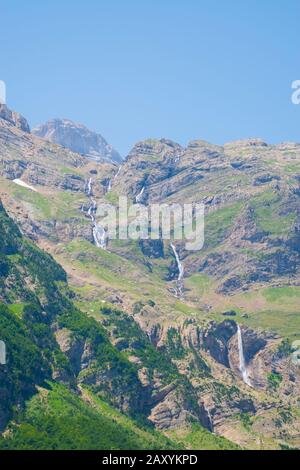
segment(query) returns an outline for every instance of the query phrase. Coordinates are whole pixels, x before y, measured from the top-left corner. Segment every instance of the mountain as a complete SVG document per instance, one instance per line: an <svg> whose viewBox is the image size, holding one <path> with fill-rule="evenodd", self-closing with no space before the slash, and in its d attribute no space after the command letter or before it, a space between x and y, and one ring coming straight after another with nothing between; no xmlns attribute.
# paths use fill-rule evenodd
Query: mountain
<svg viewBox="0 0 300 470"><path fill-rule="evenodd" d="M68 287L66 273L52 258L25 238L0 204L0 234L1 238L0 261L0 314L1 340L5 342L7 353L7 363L0 365L0 430L5 430L12 419L9 430L0 440L0 449L173 449L183 447L155 430L146 416L156 407L176 390L176 400L180 400L180 393L191 395L189 399L181 397L183 409L189 407L188 417L198 418L199 405L191 400L193 392L191 385L182 377L167 355L163 358L157 353L147 337L120 311L104 308L99 312L107 318L106 324L113 327L113 341L98 320L89 318L76 307L72 300L74 296ZM199 425L196 431L202 435L202 446L213 445L217 448L236 448L230 442L212 435ZM139 365L120 352L120 333L125 326L127 333L128 348L138 343ZM143 429L137 424L136 419L143 424Z"/></svg>
<svg viewBox="0 0 300 470"><path fill-rule="evenodd" d="M261 140L250 139L227 144L222 147L199 141L190 143L186 149L170 141L146 141L136 145L124 163L120 176L111 189L119 194L126 194L132 198L144 187L142 202L146 204L161 202L169 203L186 202L204 202L206 209L206 232L204 248L200 255L185 251L183 246L179 243L180 254L184 262L186 278L199 274L207 276L213 281L216 294L233 294L265 285L276 287L290 285L298 286L300 282L300 213L299 209L300 195L300 145L291 143L276 145L268 145Z"/></svg>
<svg viewBox="0 0 300 470"><path fill-rule="evenodd" d="M0 119L0 195L11 224L17 224L23 234L48 254L43 264L56 263L57 279L45 271L60 293L48 294L65 298L73 315L60 314L62 306L56 306L50 329L56 338L46 350L54 351L58 348L71 364L72 381L66 384L63 374L36 378L33 371L27 372L45 393L41 380L54 382L52 393L57 394L56 384L78 392L89 386L92 394L132 420L138 419L180 446L190 448L222 448L237 445L250 449L299 447L300 424L298 410L300 391L300 370L292 355L294 342L300 338L299 307L300 287L299 264L299 217L300 145L292 143L270 145L256 138L219 146L196 140L185 147L166 139L139 141L119 168L115 163L89 161L83 156L24 131L8 120ZM94 222L90 215L93 201L117 205L119 195L127 195L133 203L137 198L141 204L204 202L206 207L204 248L197 252L189 252L181 241L155 240L108 240L105 250L96 242ZM35 286L34 277L23 266L29 256L14 252L3 257L3 271L7 273L9 261L23 283L7 274L0 295L8 310L19 312L27 301L20 293L21 286ZM110 352L103 364L103 349L97 350L99 334ZM180 296L178 292L178 259L184 268ZM45 293L38 287L38 300L46 313ZM30 404L24 424L32 425L32 408ZM35 314L37 326L42 323L41 315ZM31 400L34 408L39 399L33 394ZM50 355L46 365L51 370L53 362ZM43 343L37 351L46 349Z"/></svg>
<svg viewBox="0 0 300 470"><path fill-rule="evenodd" d="M30 128L28 123L26 119L18 113L16 112L11 111L5 104L0 103L0 118L9 122L15 126L23 131L28 133L30 132Z"/></svg>
<svg viewBox="0 0 300 470"><path fill-rule="evenodd" d="M62 146L85 156L91 160L98 162L104 160L120 163L123 159L118 152L110 145L106 141L101 135L90 130L81 124L65 119L53 119L39 126L32 130L32 133L37 136Z"/></svg>

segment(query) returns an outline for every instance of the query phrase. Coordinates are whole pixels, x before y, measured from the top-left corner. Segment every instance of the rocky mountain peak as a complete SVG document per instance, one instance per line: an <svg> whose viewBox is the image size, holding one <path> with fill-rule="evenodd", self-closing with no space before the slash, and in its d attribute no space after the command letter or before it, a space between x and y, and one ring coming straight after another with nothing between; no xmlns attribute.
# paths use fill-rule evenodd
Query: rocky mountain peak
<svg viewBox="0 0 300 470"><path fill-rule="evenodd" d="M20 114L16 112L12 111L4 104L0 104L0 119L2 119L8 122L25 132L30 132L30 128L28 123L26 119Z"/></svg>
<svg viewBox="0 0 300 470"><path fill-rule="evenodd" d="M213 144L204 140L194 140L190 142L189 141L187 149L192 149L199 150L206 149L215 150L220 152L224 149L222 147L215 144Z"/></svg>
<svg viewBox="0 0 300 470"><path fill-rule="evenodd" d="M248 138L250 139L238 140L225 144L224 147L225 149L229 149L233 148L237 149L258 148L267 148L268 144L263 140L259 138Z"/></svg>
<svg viewBox="0 0 300 470"><path fill-rule="evenodd" d="M99 134L90 130L82 124L66 119L53 119L43 124L42 124L35 128L32 132L36 136L40 137L69 149L74 152L82 154L92 161L99 162L105 160L117 162L121 162L122 158L118 152Z"/></svg>
<svg viewBox="0 0 300 470"><path fill-rule="evenodd" d="M183 150L181 146L177 143L171 140L167 139L147 139L142 141L141 141L134 145L127 158L128 159L135 157L140 157L145 158L150 160L154 158L160 158L162 159L166 156L170 156Z"/></svg>

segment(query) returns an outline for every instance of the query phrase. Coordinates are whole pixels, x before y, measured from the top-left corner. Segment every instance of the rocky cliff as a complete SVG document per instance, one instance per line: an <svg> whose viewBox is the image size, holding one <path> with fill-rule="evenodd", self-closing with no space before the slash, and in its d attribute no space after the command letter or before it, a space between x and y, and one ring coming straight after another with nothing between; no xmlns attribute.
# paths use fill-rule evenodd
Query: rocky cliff
<svg viewBox="0 0 300 470"><path fill-rule="evenodd" d="M119 153L110 145L106 141L101 135L91 131L81 124L65 119L52 119L46 123L38 126L32 130L32 133L37 136L62 146L87 157L88 158L93 161L100 162L104 160L115 162L121 162L122 159Z"/></svg>
<svg viewBox="0 0 300 470"><path fill-rule="evenodd" d="M26 119L18 113L16 112L11 111L5 104L0 104L0 119L2 119L12 124L21 130L28 133L30 132L30 128L28 123Z"/></svg>

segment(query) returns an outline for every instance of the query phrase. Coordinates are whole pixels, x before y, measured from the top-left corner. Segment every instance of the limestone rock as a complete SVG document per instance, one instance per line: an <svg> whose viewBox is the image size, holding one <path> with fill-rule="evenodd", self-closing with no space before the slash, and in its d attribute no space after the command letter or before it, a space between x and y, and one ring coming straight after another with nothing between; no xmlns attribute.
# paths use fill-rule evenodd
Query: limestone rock
<svg viewBox="0 0 300 470"><path fill-rule="evenodd" d="M5 104L0 104L0 118L5 120L12 124L23 131L29 133L30 129L29 125L27 121L23 116L16 112L11 111Z"/></svg>
<svg viewBox="0 0 300 470"><path fill-rule="evenodd" d="M51 142L58 144L75 152L83 155L93 161L99 162L105 160L117 162L121 162L122 159L118 152L110 145L106 141L101 135L90 130L81 124L65 119L53 119L44 124L41 125L32 130L32 133Z"/></svg>

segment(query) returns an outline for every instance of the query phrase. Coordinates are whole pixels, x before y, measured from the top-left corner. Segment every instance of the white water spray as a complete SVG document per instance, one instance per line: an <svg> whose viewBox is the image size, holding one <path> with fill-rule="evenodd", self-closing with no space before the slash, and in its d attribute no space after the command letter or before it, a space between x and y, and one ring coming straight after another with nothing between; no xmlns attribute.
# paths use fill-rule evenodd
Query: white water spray
<svg viewBox="0 0 300 470"><path fill-rule="evenodd" d="M104 250L106 250L107 240L107 236L106 232L104 228L100 226L95 223L93 227L93 235L94 241L97 247L100 248Z"/></svg>
<svg viewBox="0 0 300 470"><path fill-rule="evenodd" d="M138 203L141 199L143 195L145 190L145 186L143 186L141 190L137 195L135 199L136 203Z"/></svg>
<svg viewBox="0 0 300 470"><path fill-rule="evenodd" d="M244 383L248 385L249 386L251 386L251 382L250 382L246 365L245 361L243 345L243 341L241 329L239 325L237 325L237 337L238 341L239 359L239 367Z"/></svg>
<svg viewBox="0 0 300 470"><path fill-rule="evenodd" d="M177 287L177 295L182 298L183 283L184 267L180 260L178 253L175 246L171 243L170 245L173 251L176 261L178 269Z"/></svg>
<svg viewBox="0 0 300 470"><path fill-rule="evenodd" d="M122 166L119 166L119 167L116 174L115 173L114 180L119 176Z"/></svg>
<svg viewBox="0 0 300 470"><path fill-rule="evenodd" d="M87 185L87 195L89 196L90 204L87 213L88 217L91 219L93 225L92 226L93 239L96 246L99 248L106 250L107 244L107 234L104 228L98 225L95 218L95 214L97 210L97 202L93 199L92 182L93 184L92 178L89 178Z"/></svg>
<svg viewBox="0 0 300 470"><path fill-rule="evenodd" d="M92 178L89 178L87 185L87 195L90 196L92 195Z"/></svg>
<svg viewBox="0 0 300 470"><path fill-rule="evenodd" d="M209 409L208 407L207 410L206 408L208 418L210 423L211 430L213 433L214 428L213 421L210 410Z"/></svg>

